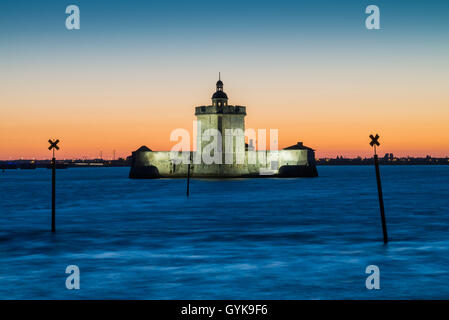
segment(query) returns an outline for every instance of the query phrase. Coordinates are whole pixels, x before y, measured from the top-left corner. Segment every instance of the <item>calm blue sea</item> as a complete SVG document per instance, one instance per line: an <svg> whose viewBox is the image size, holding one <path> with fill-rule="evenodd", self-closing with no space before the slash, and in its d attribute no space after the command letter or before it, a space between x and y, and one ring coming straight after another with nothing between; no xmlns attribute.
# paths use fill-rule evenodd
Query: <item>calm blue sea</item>
<svg viewBox="0 0 449 320"><path fill-rule="evenodd" d="M312 179L271 179L191 180L191 197L186 199L186 181L182 179L166 180L128 180L128 168L82 168L57 171L57 234L50 233L51 214L50 205L51 171L46 169L26 170L10 170L0 174L0 299L101 299L105 298L144 299L394 299L449 299L449 166L381 166L390 244L383 245L374 168L370 166L319 167L320 178ZM65 269L68 265L78 265L81 273L81 290L67 290ZM380 268L380 290L367 290L365 268L373 264Z"/></svg>

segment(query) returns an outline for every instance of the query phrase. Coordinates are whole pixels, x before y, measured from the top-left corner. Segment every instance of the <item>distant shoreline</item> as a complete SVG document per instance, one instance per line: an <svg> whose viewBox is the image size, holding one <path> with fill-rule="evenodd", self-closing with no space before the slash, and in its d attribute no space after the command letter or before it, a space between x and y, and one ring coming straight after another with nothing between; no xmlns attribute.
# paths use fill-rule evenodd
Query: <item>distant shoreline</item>
<svg viewBox="0 0 449 320"><path fill-rule="evenodd" d="M57 160L56 163L58 169L72 168L103 167L130 167L130 159L120 159L116 160L92 159L86 160ZM423 158L413 158L409 157L405 158L395 158L388 155L378 159L381 165L449 165L449 157L443 158L433 158L430 156ZM51 160L0 160L0 170L23 169L49 168L51 164ZM373 165L374 161L373 158L348 158L339 157L335 158L324 158L316 159L316 166L324 166Z"/></svg>
<svg viewBox="0 0 449 320"><path fill-rule="evenodd" d="M56 160L56 165L57 169L62 169L71 168L78 167L76 168L97 167L130 167L130 161L127 159L110 160L96 159L92 159L88 160ZM7 161L0 161L0 170L23 169L50 168L51 164L51 160L11 160Z"/></svg>
<svg viewBox="0 0 449 320"><path fill-rule="evenodd" d="M449 165L449 157L441 158L434 158L430 156L425 157L421 158L407 157L403 157L399 158L395 157L391 154L387 154L383 157L379 158L379 163L382 165ZM374 165L374 158L348 158L338 157L336 158L321 158L316 160L318 166L323 165Z"/></svg>

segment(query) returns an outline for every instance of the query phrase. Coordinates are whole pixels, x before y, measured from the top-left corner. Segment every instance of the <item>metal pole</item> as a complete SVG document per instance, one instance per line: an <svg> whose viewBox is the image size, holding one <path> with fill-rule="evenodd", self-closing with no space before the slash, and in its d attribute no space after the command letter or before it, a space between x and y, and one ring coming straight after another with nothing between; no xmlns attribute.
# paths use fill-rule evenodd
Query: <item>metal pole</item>
<svg viewBox="0 0 449 320"><path fill-rule="evenodd" d="M385 244L388 242L388 238L387 231L385 213L384 209L383 196L381 182L378 158L377 154L374 154L374 159L376 175L378 190L379 201L380 209L382 224L383 236L383 240Z"/></svg>
<svg viewBox="0 0 449 320"><path fill-rule="evenodd" d="M189 188L190 172L190 167L191 165L189 161L188 168L187 183L187 197L189 197Z"/></svg>
<svg viewBox="0 0 449 320"><path fill-rule="evenodd" d="M55 193L56 167L55 158L53 155L52 162L52 232L55 232ZM54 154L54 151L53 152Z"/></svg>

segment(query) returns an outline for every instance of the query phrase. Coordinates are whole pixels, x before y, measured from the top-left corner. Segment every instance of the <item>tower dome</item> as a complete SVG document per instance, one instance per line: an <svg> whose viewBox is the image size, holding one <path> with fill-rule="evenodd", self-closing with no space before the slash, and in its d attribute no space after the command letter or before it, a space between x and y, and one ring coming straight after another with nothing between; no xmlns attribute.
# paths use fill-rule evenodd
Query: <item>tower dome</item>
<svg viewBox="0 0 449 320"><path fill-rule="evenodd" d="M213 94L212 99L228 99L227 94L225 92L221 91L217 91Z"/></svg>
<svg viewBox="0 0 449 320"><path fill-rule="evenodd" d="M218 107L225 106L226 106L228 101L228 97L226 93L223 90L223 83L220 78L220 73L219 75L219 79L216 84L216 92L213 94L212 99L212 104L215 106L220 106Z"/></svg>

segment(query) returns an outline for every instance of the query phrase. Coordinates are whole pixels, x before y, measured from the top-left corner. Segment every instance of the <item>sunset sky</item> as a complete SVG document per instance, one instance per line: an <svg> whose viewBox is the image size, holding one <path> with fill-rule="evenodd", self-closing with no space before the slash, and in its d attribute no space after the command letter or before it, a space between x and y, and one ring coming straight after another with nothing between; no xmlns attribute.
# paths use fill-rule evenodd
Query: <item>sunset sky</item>
<svg viewBox="0 0 449 320"><path fill-rule="evenodd" d="M247 106L246 128L279 130L279 147L283 148L301 141L317 150L317 157L372 155L368 135L379 132L381 145L379 153L391 152L398 156L449 156L449 1L323 1L259 1L135 1L35 1L0 1L0 159L33 158L50 158L47 139L58 138L62 141L58 158L96 158L101 150L105 159L111 158L114 149L117 157L125 157L143 144L154 150L169 150L176 142L170 142L170 132L178 127L192 131L195 106L209 104L220 71L229 103ZM66 5L77 4L81 12L81 30L65 29ZM381 30L367 30L365 8L371 4L379 5L381 15Z"/></svg>

